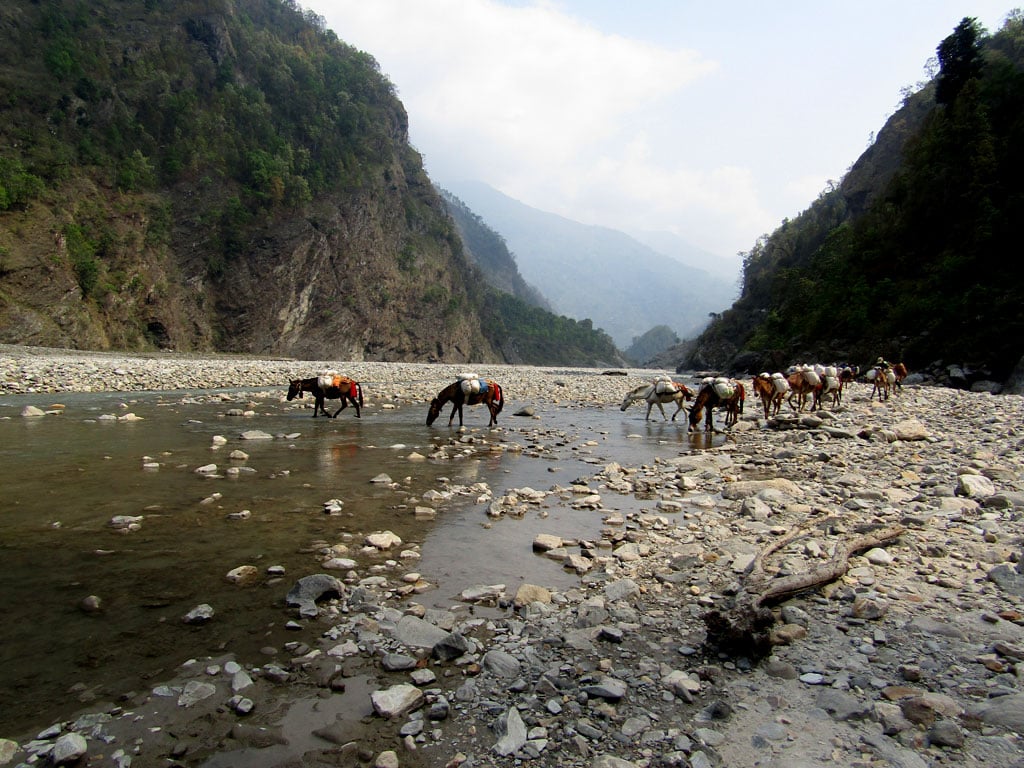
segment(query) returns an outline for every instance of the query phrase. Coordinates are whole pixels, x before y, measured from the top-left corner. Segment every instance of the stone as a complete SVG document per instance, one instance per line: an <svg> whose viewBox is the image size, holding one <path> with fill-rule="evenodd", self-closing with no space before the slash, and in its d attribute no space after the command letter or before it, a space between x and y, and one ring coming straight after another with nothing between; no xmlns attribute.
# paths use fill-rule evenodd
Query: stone
<svg viewBox="0 0 1024 768"><path fill-rule="evenodd" d="M493 751L498 755L505 756L513 754L520 750L527 743L527 729L516 707L511 707L494 722L494 729L499 738L493 747Z"/></svg>
<svg viewBox="0 0 1024 768"><path fill-rule="evenodd" d="M315 618L318 614L318 609L316 603L328 599L342 597L345 593L345 586L340 580L328 574L314 574L299 579L286 595L285 601L288 606L298 608L301 617L308 618Z"/></svg>
<svg viewBox="0 0 1024 768"><path fill-rule="evenodd" d="M518 609L536 602L547 604L551 604L551 594L549 590L543 587L531 584L523 583L517 590L513 600L513 605Z"/></svg>
<svg viewBox="0 0 1024 768"><path fill-rule="evenodd" d="M61 736L56 740L50 755L50 761L55 765L66 765L78 761L88 752L88 746L85 738L77 733L69 733Z"/></svg>
<svg viewBox="0 0 1024 768"><path fill-rule="evenodd" d="M378 690L371 693L371 703L375 712L386 719L400 718L419 708L424 702L425 696L422 690L410 684L399 684L386 689Z"/></svg>
<svg viewBox="0 0 1024 768"><path fill-rule="evenodd" d="M963 474L958 476L957 486L955 491L957 495L969 498L983 498L993 496L996 491L994 484L990 479L982 475L967 474Z"/></svg>

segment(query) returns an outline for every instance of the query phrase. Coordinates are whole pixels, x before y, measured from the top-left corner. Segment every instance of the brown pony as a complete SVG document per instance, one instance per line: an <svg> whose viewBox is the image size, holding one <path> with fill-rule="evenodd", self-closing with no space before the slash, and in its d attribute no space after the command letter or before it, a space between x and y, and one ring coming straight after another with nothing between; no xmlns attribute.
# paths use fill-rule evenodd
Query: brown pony
<svg viewBox="0 0 1024 768"><path fill-rule="evenodd" d="M501 386L492 380L479 380L481 384L486 384L485 388L481 387L479 392L466 393L462 388L463 381L459 380L444 388L430 403L426 423L429 427L436 420L445 404L449 402L453 403L449 423L450 427L457 411L461 428L463 424L463 405L470 405L485 404L490 412L490 421L488 426L496 425L498 415L503 408L504 402L503 392Z"/></svg>
<svg viewBox="0 0 1024 768"><path fill-rule="evenodd" d="M811 396L812 411L817 402L821 384L815 385L806 379L801 370L788 375L787 380L790 386L790 393L787 401L794 411L801 412L806 405L808 396ZM794 405L793 400L796 396L798 405Z"/></svg>
<svg viewBox="0 0 1024 768"><path fill-rule="evenodd" d="M896 390L902 390L902 382L908 375L908 371L904 363L900 362L893 365L892 367L892 371L895 377L895 386Z"/></svg>
<svg viewBox="0 0 1024 768"><path fill-rule="evenodd" d="M879 403L884 400L888 400L893 389L897 382L895 373L892 368L886 367L878 367L870 369L868 379L873 385L872 391L869 399L873 399L877 393Z"/></svg>
<svg viewBox="0 0 1024 768"><path fill-rule="evenodd" d="M771 377L766 373L753 377L752 388L755 395L761 399L766 420L773 416L777 416L783 400L788 390L788 381L786 390L778 391Z"/></svg>
<svg viewBox="0 0 1024 768"><path fill-rule="evenodd" d="M311 392L315 398L313 418L317 417L318 411L329 417L334 418L351 403L355 408L357 419L361 416L360 410L363 405L363 396L361 384L347 377L335 375L330 377L317 377L291 380L286 400L290 401L297 397L301 399L304 392ZM341 406L333 415L328 413L324 406L325 399L341 399ZM331 378L331 383L325 387L320 384L322 379Z"/></svg>
<svg viewBox="0 0 1024 768"><path fill-rule="evenodd" d="M726 413L725 424L726 429L737 423L742 412L745 399L745 389L742 383L734 379L729 379L733 389L733 394L727 398L721 397L712 382L702 384L691 407L689 415L689 430L694 430L701 419L702 413L706 411L705 420L705 431L713 431L713 409L717 407L725 409Z"/></svg>

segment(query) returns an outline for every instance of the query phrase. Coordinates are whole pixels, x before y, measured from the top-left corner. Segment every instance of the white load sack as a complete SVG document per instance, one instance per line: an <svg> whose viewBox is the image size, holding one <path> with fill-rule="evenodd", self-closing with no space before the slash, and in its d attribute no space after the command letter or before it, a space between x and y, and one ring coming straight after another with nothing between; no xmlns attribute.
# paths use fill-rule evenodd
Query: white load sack
<svg viewBox="0 0 1024 768"><path fill-rule="evenodd" d="M818 373L811 369L803 369L802 374L805 381L813 387L818 387L821 383L821 379Z"/></svg>
<svg viewBox="0 0 1024 768"><path fill-rule="evenodd" d="M321 371L318 376L318 384L321 389L327 388L333 386L335 377L338 375L336 371Z"/></svg>
<svg viewBox="0 0 1024 768"><path fill-rule="evenodd" d="M654 379L655 392L658 394L674 393L676 390L676 386L669 376L659 376Z"/></svg>
<svg viewBox="0 0 1024 768"><path fill-rule="evenodd" d="M479 378L480 377L466 378L460 375L459 380L461 390L466 395L473 395L478 394L481 390L481 382Z"/></svg>
<svg viewBox="0 0 1024 768"><path fill-rule="evenodd" d="M724 377L714 378L712 385L717 395L723 399L730 399L735 393L735 383L729 379Z"/></svg>
<svg viewBox="0 0 1024 768"><path fill-rule="evenodd" d="M777 394L783 394L789 391L790 387L788 380L781 372L777 372L771 375L771 381Z"/></svg>

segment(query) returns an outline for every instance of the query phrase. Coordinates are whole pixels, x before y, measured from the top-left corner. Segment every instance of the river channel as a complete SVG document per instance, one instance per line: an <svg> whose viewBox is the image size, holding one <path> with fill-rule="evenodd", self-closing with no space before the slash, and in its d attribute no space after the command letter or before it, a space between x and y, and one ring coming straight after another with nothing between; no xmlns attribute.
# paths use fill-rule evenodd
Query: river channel
<svg viewBox="0 0 1024 768"><path fill-rule="evenodd" d="M485 484L495 498L516 488L548 489L588 480L610 461L633 467L707 446L705 435L687 435L685 422L644 421L643 407L538 408L537 418L516 417L506 409L499 429L487 430L484 409L466 409L466 432L424 423L427 408L367 406L358 420L349 408L336 419L310 418L311 410L284 401L280 389L10 396L0 399L0 584L5 617L0 626L0 736L10 737L68 716L90 703L153 687L189 658L231 652L243 663L264 663L261 651L295 640L283 597L299 577L321 571L319 551L324 544L349 543L361 577L377 567L419 572L434 588L414 598L429 606L450 606L465 587L505 583L511 593L525 580L557 589L576 583L579 578L531 550L537 533L592 539L602 527L603 513L556 502L543 504L523 517L490 519L480 493L462 493L437 504L419 501L430 491ZM396 565L360 552L364 535L384 529L395 533L421 557ZM262 575L257 586L238 587L225 574L241 565L255 565ZM468 442L465 456L442 461L427 459L439 446L460 438ZM601 503L620 512L652 507L654 503L612 494ZM201 627L185 624L181 618L201 602L214 607L214 619ZM110 524L120 516L138 517L137 528L129 533ZM55 412L43 417L21 417L27 403ZM325 514L324 504L335 498L344 502L339 514ZM416 517L416 505L435 506L436 518ZM273 439L241 439L246 430L261 430ZM82 609L90 595L99 598L100 610ZM371 482L383 473L394 483ZM228 458L239 450L249 458Z"/></svg>

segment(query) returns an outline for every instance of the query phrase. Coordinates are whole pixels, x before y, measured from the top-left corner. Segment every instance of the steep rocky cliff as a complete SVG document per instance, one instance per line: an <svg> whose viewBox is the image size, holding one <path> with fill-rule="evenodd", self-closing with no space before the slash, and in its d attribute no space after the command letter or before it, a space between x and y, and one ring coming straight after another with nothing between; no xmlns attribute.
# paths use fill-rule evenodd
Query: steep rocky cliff
<svg viewBox="0 0 1024 768"><path fill-rule="evenodd" d="M0 342L96 349L179 349L345 359L483 361L499 359L476 319L484 298L452 223L408 141L406 113L372 58L341 43L319 18L283 0L220 0L172 3L14 0L0 8L0 227Z"/></svg>

